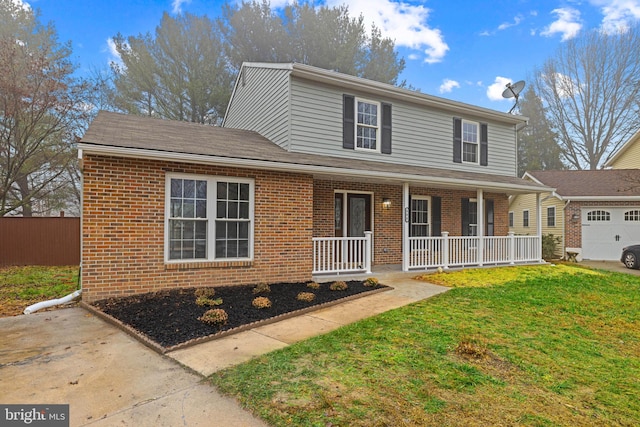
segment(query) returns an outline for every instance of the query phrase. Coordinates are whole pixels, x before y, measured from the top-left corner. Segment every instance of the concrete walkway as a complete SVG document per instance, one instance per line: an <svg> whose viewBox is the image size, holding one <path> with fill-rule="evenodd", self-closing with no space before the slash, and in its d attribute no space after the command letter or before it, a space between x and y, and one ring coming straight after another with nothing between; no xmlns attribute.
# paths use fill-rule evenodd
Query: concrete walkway
<svg viewBox="0 0 640 427"><path fill-rule="evenodd" d="M205 343L167 353L167 356L190 368L204 376L208 376L217 371L233 365L242 363L252 358L314 336L326 333L353 322L445 292L448 288L419 281L413 280L417 273L402 273L390 269L376 272L374 275L340 276L340 280L362 279L372 276L377 277L381 283L391 286L393 290L380 293L354 300L274 323ZM337 277L317 277L317 282L332 281Z"/></svg>
<svg viewBox="0 0 640 427"><path fill-rule="evenodd" d="M309 337L328 332L346 324L444 292L447 288L411 280L415 273L401 273L389 269L374 274L382 283L393 286L394 290L365 297L227 337L161 356L123 332L80 308L70 308L0 319L0 404L70 404L70 426L222 426L265 427L265 423L243 410L236 401L223 396L205 382L202 376ZM334 279L325 277L317 280L328 281ZM191 369L185 369L174 361ZM350 277L340 276L345 281Z"/></svg>

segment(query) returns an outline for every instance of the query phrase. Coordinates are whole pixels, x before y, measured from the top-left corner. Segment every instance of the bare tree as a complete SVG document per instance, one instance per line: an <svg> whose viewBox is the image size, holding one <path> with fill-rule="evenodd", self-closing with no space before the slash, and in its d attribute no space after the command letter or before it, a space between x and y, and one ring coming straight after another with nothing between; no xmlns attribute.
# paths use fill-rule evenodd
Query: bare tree
<svg viewBox="0 0 640 427"><path fill-rule="evenodd" d="M535 89L544 104L550 125L558 137L558 142L567 165L577 169L596 169L607 161L630 136L640 128L639 104L640 100L640 33L637 27L615 34L593 31L565 43L536 73L534 81Z"/></svg>
<svg viewBox="0 0 640 427"><path fill-rule="evenodd" d="M75 204L73 182L69 173L75 169L76 155L73 145L86 121L87 106L85 102L87 86L71 78L74 68L69 59L71 52L70 45L58 43L54 26L40 24L37 13L10 0L0 0L0 215L17 214L29 216L62 208L70 202Z"/></svg>

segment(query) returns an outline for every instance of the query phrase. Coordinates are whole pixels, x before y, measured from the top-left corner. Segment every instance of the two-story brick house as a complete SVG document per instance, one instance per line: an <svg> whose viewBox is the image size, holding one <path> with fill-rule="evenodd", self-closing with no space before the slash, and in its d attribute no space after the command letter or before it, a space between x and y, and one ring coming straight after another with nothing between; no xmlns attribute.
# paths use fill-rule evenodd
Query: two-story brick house
<svg viewBox="0 0 640 427"><path fill-rule="evenodd" d="M378 264L401 264L403 270L540 261L540 233L519 237L508 236L508 195L550 191L547 187L516 177L516 131L526 123L524 118L456 102L301 64L245 64L240 71L222 128L100 112L79 144L83 173L83 258L82 281L85 301L171 287L310 280L313 274L369 271Z"/></svg>

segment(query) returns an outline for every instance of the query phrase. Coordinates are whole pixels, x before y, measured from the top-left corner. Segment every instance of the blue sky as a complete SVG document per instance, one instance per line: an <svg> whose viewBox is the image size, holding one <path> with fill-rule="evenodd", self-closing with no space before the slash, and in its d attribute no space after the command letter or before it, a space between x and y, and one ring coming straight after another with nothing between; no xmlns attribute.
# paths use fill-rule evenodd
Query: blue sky
<svg viewBox="0 0 640 427"><path fill-rule="evenodd" d="M527 80L560 45L583 32L598 29L608 32L640 21L640 0L491 0L449 0L409 1L385 0L322 0L329 5L348 4L351 16L362 13L367 24L375 22L385 35L394 39L400 55L406 59L407 67L400 77L424 93L507 112L514 101L502 99L500 95L509 81ZM222 1L198 0L21 0L41 12L41 20L55 25L61 41L72 41L73 59L80 67L79 72L105 68L114 57L109 39L119 32L126 36L155 31L164 10L173 14L185 12L213 17L220 13ZM287 0L271 0L272 8L285 4Z"/></svg>

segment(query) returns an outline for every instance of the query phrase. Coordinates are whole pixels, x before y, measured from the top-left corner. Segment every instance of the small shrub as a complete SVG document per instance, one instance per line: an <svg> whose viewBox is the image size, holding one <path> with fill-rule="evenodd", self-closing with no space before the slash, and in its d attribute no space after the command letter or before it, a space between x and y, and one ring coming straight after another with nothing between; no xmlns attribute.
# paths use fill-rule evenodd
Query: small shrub
<svg viewBox="0 0 640 427"><path fill-rule="evenodd" d="M311 289L317 290L321 287L320 286L318 283L314 282L311 282L306 285L306 286Z"/></svg>
<svg viewBox="0 0 640 427"><path fill-rule="evenodd" d="M371 278L367 278L364 282L364 286L371 287L375 287L379 286L379 281L378 279L374 277L369 277Z"/></svg>
<svg viewBox="0 0 640 427"><path fill-rule="evenodd" d="M552 234L547 234L542 236L542 257L546 260L555 258L555 252L558 245L562 242L562 238L559 236L555 236Z"/></svg>
<svg viewBox="0 0 640 427"><path fill-rule="evenodd" d="M224 309L211 309L207 311L200 317L197 319L205 323L216 326L217 325L224 325L228 320L228 315Z"/></svg>
<svg viewBox="0 0 640 427"><path fill-rule="evenodd" d="M213 288L199 288L195 290L195 296L198 298L212 298L215 294L215 289Z"/></svg>
<svg viewBox="0 0 640 427"><path fill-rule="evenodd" d="M315 298L315 294L310 292L300 292L297 296L297 300L308 302L310 302L314 300Z"/></svg>
<svg viewBox="0 0 640 427"><path fill-rule="evenodd" d="M261 283L254 287L253 292L255 294L268 293L271 291L269 285L265 283Z"/></svg>
<svg viewBox="0 0 640 427"><path fill-rule="evenodd" d="M484 347L469 341L461 341L456 348L455 351L458 355L477 360L482 360L488 357L488 350Z"/></svg>
<svg viewBox="0 0 640 427"><path fill-rule="evenodd" d="M335 281L337 282L333 282L330 286L330 290L335 291L341 291L346 290L348 286L347 285L344 281Z"/></svg>
<svg viewBox="0 0 640 427"><path fill-rule="evenodd" d="M269 298L265 297L257 297L253 299L252 304L255 307L259 309L265 308L269 308L273 305Z"/></svg>
<svg viewBox="0 0 640 427"><path fill-rule="evenodd" d="M222 298L213 299L208 297L200 296L196 299L196 304L199 306L214 306L221 305L223 302Z"/></svg>

